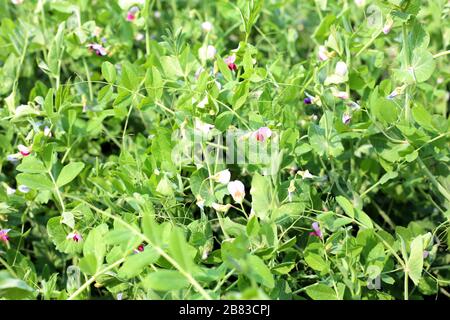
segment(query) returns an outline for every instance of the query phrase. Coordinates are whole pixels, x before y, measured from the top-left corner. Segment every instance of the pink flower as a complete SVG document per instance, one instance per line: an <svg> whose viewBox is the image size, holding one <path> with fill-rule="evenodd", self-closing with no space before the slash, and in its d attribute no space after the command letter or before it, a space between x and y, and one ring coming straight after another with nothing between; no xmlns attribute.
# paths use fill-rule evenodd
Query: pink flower
<svg viewBox="0 0 450 320"><path fill-rule="evenodd" d="M18 147L18 149L21 155L25 157L26 156L30 155L31 151L31 147L27 147L21 144L19 144Z"/></svg>
<svg viewBox="0 0 450 320"><path fill-rule="evenodd" d="M8 234L11 229L3 229L1 230L0 231L0 241L2 241L6 243L9 241L9 237Z"/></svg>
<svg viewBox="0 0 450 320"><path fill-rule="evenodd" d="M128 11L126 19L131 22L135 20L136 18L136 14L138 13L139 9L138 7L134 6Z"/></svg>
<svg viewBox="0 0 450 320"><path fill-rule="evenodd" d="M224 59L224 61L227 65L230 70L233 71L237 70L237 65L234 63L236 59L236 57L233 53L233 55L229 56Z"/></svg>
<svg viewBox="0 0 450 320"><path fill-rule="evenodd" d="M66 238L66 239L70 239L76 242L82 241L83 239L81 235L76 231L72 231L74 232L69 233Z"/></svg>
<svg viewBox="0 0 450 320"><path fill-rule="evenodd" d="M95 43L90 43L92 44L88 44L87 46L90 51L94 51L98 56L105 56L107 55L107 51L102 45Z"/></svg>
<svg viewBox="0 0 450 320"><path fill-rule="evenodd" d="M260 142L264 142L266 140L271 137L272 133L272 131L267 127L261 127L254 133L255 135L256 140Z"/></svg>
<svg viewBox="0 0 450 320"><path fill-rule="evenodd" d="M313 222L312 225L312 227L314 231L310 232L309 235L312 236L316 236L320 238L321 240L323 236L318 223L317 222Z"/></svg>

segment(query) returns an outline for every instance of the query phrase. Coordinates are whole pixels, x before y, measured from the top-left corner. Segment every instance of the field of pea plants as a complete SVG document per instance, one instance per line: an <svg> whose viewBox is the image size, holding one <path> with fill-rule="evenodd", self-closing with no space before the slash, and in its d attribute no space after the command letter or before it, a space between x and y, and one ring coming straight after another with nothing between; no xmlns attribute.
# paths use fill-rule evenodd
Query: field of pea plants
<svg viewBox="0 0 450 320"><path fill-rule="evenodd" d="M450 298L450 146L449 142L450 34L450 1L441 0L0 0L0 300L219 300L236 299L309 300L440 300Z"/></svg>

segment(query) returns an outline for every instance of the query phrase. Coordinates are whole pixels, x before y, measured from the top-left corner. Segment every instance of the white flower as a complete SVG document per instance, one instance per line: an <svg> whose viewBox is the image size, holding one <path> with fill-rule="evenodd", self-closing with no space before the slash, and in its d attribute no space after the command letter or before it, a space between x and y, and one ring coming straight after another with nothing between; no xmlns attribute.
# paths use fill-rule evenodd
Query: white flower
<svg viewBox="0 0 450 320"><path fill-rule="evenodd" d="M27 110L30 107L27 105L20 105L16 107L15 112L17 114L19 114Z"/></svg>
<svg viewBox="0 0 450 320"><path fill-rule="evenodd" d="M19 144L18 147L19 152L24 156L28 156L31 152L31 149L30 148L25 146L21 144Z"/></svg>
<svg viewBox="0 0 450 320"><path fill-rule="evenodd" d="M224 184L228 184L230 180L231 176L229 169L228 169L221 171L215 174L212 178L215 181Z"/></svg>
<svg viewBox="0 0 450 320"><path fill-rule="evenodd" d="M384 26L383 27L383 32L386 36L391 30L394 22L392 18L389 16Z"/></svg>
<svg viewBox="0 0 450 320"><path fill-rule="evenodd" d="M245 189L244 185L241 181L237 180L233 181L228 183L228 190L232 197L233 197L234 201L241 204L245 196Z"/></svg>
<svg viewBox="0 0 450 320"><path fill-rule="evenodd" d="M330 54L326 48L325 46L319 46L318 54L319 60L324 61L328 60L330 56Z"/></svg>
<svg viewBox="0 0 450 320"><path fill-rule="evenodd" d="M23 3L25 1L23 0L11 0L11 2L15 5L19 5Z"/></svg>
<svg viewBox="0 0 450 320"><path fill-rule="evenodd" d="M212 128L214 128L214 125L209 124L205 123L198 119L196 119L195 122L195 129L200 131L202 134L207 135Z"/></svg>
<svg viewBox="0 0 450 320"><path fill-rule="evenodd" d="M226 212L230 209L231 205L230 204L224 205L217 203L212 203L212 205L213 209L219 212Z"/></svg>
<svg viewBox="0 0 450 320"><path fill-rule="evenodd" d="M361 106L355 102L351 101L347 103L347 107L348 106L354 111L360 110L361 108Z"/></svg>
<svg viewBox="0 0 450 320"><path fill-rule="evenodd" d="M293 191L294 193L296 189L295 186L295 181L293 180L292 179L288 188L288 196L289 202L292 202L292 197Z"/></svg>
<svg viewBox="0 0 450 320"><path fill-rule="evenodd" d="M315 177L315 176L310 173L309 170L304 170L306 171L299 171L296 173L302 177L302 179L311 179Z"/></svg>
<svg viewBox="0 0 450 320"><path fill-rule="evenodd" d="M157 19L159 19L161 17L161 13L159 11L155 11L154 13L154 17Z"/></svg>
<svg viewBox="0 0 450 320"><path fill-rule="evenodd" d="M139 32L139 34L138 32L135 36L135 40L140 42L140 41L144 40L144 34Z"/></svg>
<svg viewBox="0 0 450 320"><path fill-rule="evenodd" d="M204 206L205 200L200 197L197 197L196 205L202 210L203 210Z"/></svg>
<svg viewBox="0 0 450 320"><path fill-rule="evenodd" d="M16 189L14 189L8 186L6 186L6 191L7 195L11 195L15 193L16 191Z"/></svg>
<svg viewBox="0 0 450 320"><path fill-rule="evenodd" d="M52 133L49 127L47 125L44 129L44 136L49 137L53 136L52 135Z"/></svg>
<svg viewBox="0 0 450 320"><path fill-rule="evenodd" d="M359 7L361 7L365 5L365 0L354 0L355 4Z"/></svg>
<svg viewBox="0 0 450 320"><path fill-rule="evenodd" d="M203 46L199 48L198 53L201 60L210 60L214 58L217 52L215 47L211 45L207 45L209 46Z"/></svg>
<svg viewBox="0 0 450 320"><path fill-rule="evenodd" d="M201 66L196 70L195 75L195 79L199 80L198 79L200 75L204 70L205 69Z"/></svg>
<svg viewBox="0 0 450 320"><path fill-rule="evenodd" d="M7 156L7 159L9 162L16 163L20 160L21 156L20 158L20 153L16 154L11 154Z"/></svg>
<svg viewBox="0 0 450 320"><path fill-rule="evenodd" d="M96 26L93 31L92 34L93 37L96 37L100 36L101 32L102 32L102 28L101 28L97 26Z"/></svg>
<svg viewBox="0 0 450 320"><path fill-rule="evenodd" d="M333 91L333 95L336 97L344 100L349 99L349 94L345 91Z"/></svg>
<svg viewBox="0 0 450 320"><path fill-rule="evenodd" d="M341 76L341 77L345 77L347 75L348 69L348 68L345 62L341 61L339 61L336 65L335 70L335 74Z"/></svg>
<svg viewBox="0 0 450 320"><path fill-rule="evenodd" d="M25 185L19 185L18 188L19 191L23 193L27 193L30 192L30 188Z"/></svg>
<svg viewBox="0 0 450 320"><path fill-rule="evenodd" d="M208 98L206 95L197 105L197 107L202 109L205 108L205 107L208 102Z"/></svg>
<svg viewBox="0 0 450 320"><path fill-rule="evenodd" d="M206 22L203 22L201 26L203 31L205 32L209 32L212 31L213 27L212 23L208 21L204 21Z"/></svg>

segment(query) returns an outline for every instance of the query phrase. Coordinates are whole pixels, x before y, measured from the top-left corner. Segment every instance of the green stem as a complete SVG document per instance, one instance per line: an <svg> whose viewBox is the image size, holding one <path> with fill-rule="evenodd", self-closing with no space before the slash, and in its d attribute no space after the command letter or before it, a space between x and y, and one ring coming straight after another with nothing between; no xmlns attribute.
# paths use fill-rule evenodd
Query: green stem
<svg viewBox="0 0 450 320"><path fill-rule="evenodd" d="M97 277L103 274L112 269L120 264L125 261L125 257L117 261L109 266L101 270L96 273L87 281L74 292L67 300L72 300L74 299L94 282Z"/></svg>
<svg viewBox="0 0 450 320"><path fill-rule="evenodd" d="M433 58L437 59L436 58L450 54L450 50L446 50L448 51L444 51L437 54L433 55Z"/></svg>
<svg viewBox="0 0 450 320"><path fill-rule="evenodd" d="M179 265L177 261L168 254L160 247L153 243L146 235L142 233L134 227L130 225L119 217L109 213L96 207L88 202L80 198L70 195L66 195L66 197L79 201L85 204L95 211L107 217L116 221L121 224L128 229L134 234L139 237L146 242L157 251L159 255L165 259L170 264L183 275L200 294L204 299L208 300L212 300L212 298L190 273L185 270Z"/></svg>
<svg viewBox="0 0 450 320"><path fill-rule="evenodd" d="M65 212L65 207L63 199L56 182L50 170L49 169L48 173L54 185L55 193L56 193L62 209L62 212Z"/></svg>
<svg viewBox="0 0 450 320"><path fill-rule="evenodd" d="M408 278L409 276L408 271L409 270L405 269L404 284L404 300L409 300L409 291L408 284L409 278Z"/></svg>
<svg viewBox="0 0 450 320"><path fill-rule="evenodd" d="M417 158L419 163L422 167L426 174L434 185L435 185L440 192L446 199L448 201L450 201L450 194L439 182L429 170L420 157Z"/></svg>

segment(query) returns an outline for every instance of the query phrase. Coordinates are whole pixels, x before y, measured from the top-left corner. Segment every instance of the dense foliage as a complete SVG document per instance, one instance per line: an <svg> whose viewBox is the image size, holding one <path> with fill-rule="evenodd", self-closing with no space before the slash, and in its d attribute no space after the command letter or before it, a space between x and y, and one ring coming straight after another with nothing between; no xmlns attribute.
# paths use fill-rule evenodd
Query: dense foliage
<svg viewBox="0 0 450 320"><path fill-rule="evenodd" d="M450 5L447 0L237 0L108 1L92 0L0 0L0 299L432 299L449 297L450 273L450 203L448 90L449 86ZM230 153L233 145L242 161L225 161L217 151ZM267 148L266 158L254 160L254 146ZM186 149L200 149L201 158L181 157ZM230 144L230 134L243 133ZM227 137L227 146L216 137Z"/></svg>

